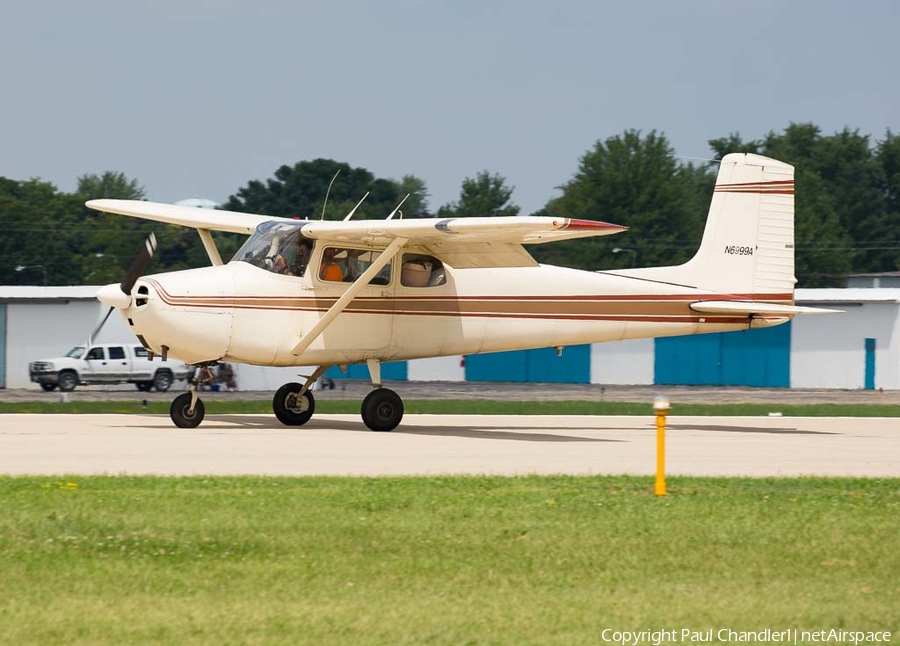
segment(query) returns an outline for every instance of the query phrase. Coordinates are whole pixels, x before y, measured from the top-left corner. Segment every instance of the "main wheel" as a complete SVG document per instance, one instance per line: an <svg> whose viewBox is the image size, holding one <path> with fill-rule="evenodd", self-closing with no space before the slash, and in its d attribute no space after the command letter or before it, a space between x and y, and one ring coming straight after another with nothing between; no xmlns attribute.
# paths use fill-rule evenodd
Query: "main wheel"
<svg viewBox="0 0 900 646"><path fill-rule="evenodd" d="M308 422L313 415L315 408L315 400L312 392L308 390L301 397L299 394L302 388L301 384L293 382L284 385L276 391L273 400L273 410L278 420L282 423L289 426L299 426Z"/></svg>
<svg viewBox="0 0 900 646"><path fill-rule="evenodd" d="M164 392L168 390L173 381L172 373L168 370L160 369L155 374L153 382L153 385L158 392Z"/></svg>
<svg viewBox="0 0 900 646"><path fill-rule="evenodd" d="M205 414L205 407L202 400L198 399L192 413L190 412L191 400L191 393L187 392L180 395L173 400L170 409L170 416L175 425L181 428L196 428L202 421Z"/></svg>
<svg viewBox="0 0 900 646"><path fill-rule="evenodd" d="M404 409L401 398L394 391L384 388L378 388L369 393L362 402L361 411L362 418L367 427L374 431L382 432L391 431L398 426L403 417Z"/></svg>
<svg viewBox="0 0 900 646"><path fill-rule="evenodd" d="M58 386L60 391L67 392L74 390L78 383L78 378L76 372L69 370L63 370L58 376Z"/></svg>
<svg viewBox="0 0 900 646"><path fill-rule="evenodd" d="M49 392L54 390L57 386L56 384L47 382L41 382L40 385L42 389L46 392Z"/></svg>

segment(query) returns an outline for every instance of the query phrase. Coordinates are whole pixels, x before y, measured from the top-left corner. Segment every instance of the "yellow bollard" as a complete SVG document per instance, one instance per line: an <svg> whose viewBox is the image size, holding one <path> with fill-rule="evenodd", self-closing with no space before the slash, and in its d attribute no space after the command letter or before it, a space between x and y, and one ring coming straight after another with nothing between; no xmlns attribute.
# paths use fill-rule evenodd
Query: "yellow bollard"
<svg viewBox="0 0 900 646"><path fill-rule="evenodd" d="M657 442L657 457L655 487L655 492L656 496L662 496L666 495L665 471L665 431L666 417L670 409L669 399L662 395L658 395L654 400L653 406L656 416Z"/></svg>

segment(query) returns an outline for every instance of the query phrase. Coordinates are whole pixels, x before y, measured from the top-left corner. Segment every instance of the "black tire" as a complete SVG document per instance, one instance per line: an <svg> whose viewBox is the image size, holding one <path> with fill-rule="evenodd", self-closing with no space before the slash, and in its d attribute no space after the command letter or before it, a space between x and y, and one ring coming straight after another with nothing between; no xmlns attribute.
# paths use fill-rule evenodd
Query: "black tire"
<svg viewBox="0 0 900 646"><path fill-rule="evenodd" d="M135 385L138 390L142 392L148 392L152 389L153 385L153 381L143 381L141 382L136 382Z"/></svg>
<svg viewBox="0 0 900 646"><path fill-rule="evenodd" d="M75 389L79 382L77 374L71 370L64 370L59 373L58 378L58 386L61 392L69 392Z"/></svg>
<svg viewBox="0 0 900 646"><path fill-rule="evenodd" d="M373 431L382 432L393 431L401 422L404 412L402 400L394 391L384 388L378 388L369 393L362 402L361 411L362 418L367 427Z"/></svg>
<svg viewBox="0 0 900 646"><path fill-rule="evenodd" d="M299 426L305 424L312 418L315 408L315 399L311 391L307 390L301 398L298 394L302 388L301 384L293 382L284 385L275 392L272 404L275 415L280 422L289 426Z"/></svg>
<svg viewBox="0 0 900 646"><path fill-rule="evenodd" d="M56 389L57 385L57 384L45 382L41 382L40 385L42 389L46 392L50 392Z"/></svg>
<svg viewBox="0 0 900 646"><path fill-rule="evenodd" d="M159 392L166 392L173 382L173 376L170 370L164 369L160 369L155 373L152 385Z"/></svg>
<svg viewBox="0 0 900 646"><path fill-rule="evenodd" d="M201 423L205 415L205 407L202 400L198 399L195 406L192 415L189 411L192 397L190 391L180 395L173 400L170 409L170 416L175 425L181 428L195 428Z"/></svg>

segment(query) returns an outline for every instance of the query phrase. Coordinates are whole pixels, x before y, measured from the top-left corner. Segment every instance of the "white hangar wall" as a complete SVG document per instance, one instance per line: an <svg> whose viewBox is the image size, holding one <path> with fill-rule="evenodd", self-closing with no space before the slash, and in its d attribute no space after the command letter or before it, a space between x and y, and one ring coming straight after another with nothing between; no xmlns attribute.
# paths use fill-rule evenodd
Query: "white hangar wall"
<svg viewBox="0 0 900 646"><path fill-rule="evenodd" d="M842 313L798 316L792 320L790 379L792 388L832 388L861 389L865 387L866 362L865 339L875 339L875 388L900 389L900 343L897 338L897 327L900 321L900 289L855 288L851 289L813 289L797 290L796 299L799 304L842 310Z"/></svg>
<svg viewBox="0 0 900 646"><path fill-rule="evenodd" d="M654 383L654 339L636 339L595 344L591 346L590 382L597 384L628 385L645 385Z"/></svg>
<svg viewBox="0 0 900 646"><path fill-rule="evenodd" d="M97 287L0 287L0 297L6 304L7 319L6 354L6 388L40 388L29 380L28 365L31 361L63 355L76 345L83 345L108 309L95 299ZM135 339L121 316L114 311L95 342L130 342Z"/></svg>

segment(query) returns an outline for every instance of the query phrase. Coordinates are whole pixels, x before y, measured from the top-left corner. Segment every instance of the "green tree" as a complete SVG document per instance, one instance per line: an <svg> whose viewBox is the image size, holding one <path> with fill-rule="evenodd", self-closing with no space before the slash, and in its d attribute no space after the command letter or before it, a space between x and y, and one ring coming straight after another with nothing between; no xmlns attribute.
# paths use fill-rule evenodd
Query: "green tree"
<svg viewBox="0 0 900 646"><path fill-rule="evenodd" d="M885 207L891 219L895 221L900 221L900 138L888 130L884 138L876 147L875 155L877 162L881 169L880 176L880 189L885 199Z"/></svg>
<svg viewBox="0 0 900 646"><path fill-rule="evenodd" d="M416 218L429 217L428 206L428 193L425 181L414 175L409 174L403 176L401 180L397 183L397 192L401 199L409 193L409 196L401 207L404 217L412 217Z"/></svg>
<svg viewBox="0 0 900 646"><path fill-rule="evenodd" d="M283 165L275 171L274 177L265 181L253 180L228 199L223 208L227 210L277 216L316 219L322 217L326 194L329 198L323 216L328 220L342 219L368 191L369 195L354 215L354 219L383 219L394 209L399 201L399 187L397 183L386 179L376 179L368 170L361 168L352 168L348 164L322 158L311 161L301 161L292 166Z"/></svg>
<svg viewBox="0 0 900 646"><path fill-rule="evenodd" d="M145 199L145 189L134 179L128 179L122 172L106 171L102 175L92 174L86 174L79 177L77 192L88 200L104 198L118 199L139 200Z"/></svg>
<svg viewBox="0 0 900 646"><path fill-rule="evenodd" d="M9 285L38 284L57 285L74 285L83 283L83 266L81 253L84 243L85 230L82 220L83 209L81 196L59 192L54 185L38 180L18 181L0 177L0 225L5 233L0 238L0 282Z"/></svg>
<svg viewBox="0 0 900 646"><path fill-rule="evenodd" d="M665 136L653 130L645 136L632 129L623 134L600 141L581 158L578 170L573 178L561 187L562 195L548 203L546 211L561 216L592 220L601 220L630 227L629 232L615 236L573 241L531 249L540 261L586 269L591 269L678 264L688 259L698 247L711 189L709 171L691 165L679 166ZM627 252L614 253L612 249L623 249Z"/></svg>
<svg viewBox="0 0 900 646"><path fill-rule="evenodd" d="M507 186L505 180L501 175L483 170L473 178L465 178L462 183L459 201L447 204L441 207L438 212L439 217L491 216L510 216L519 215L520 207L510 202L514 188Z"/></svg>

